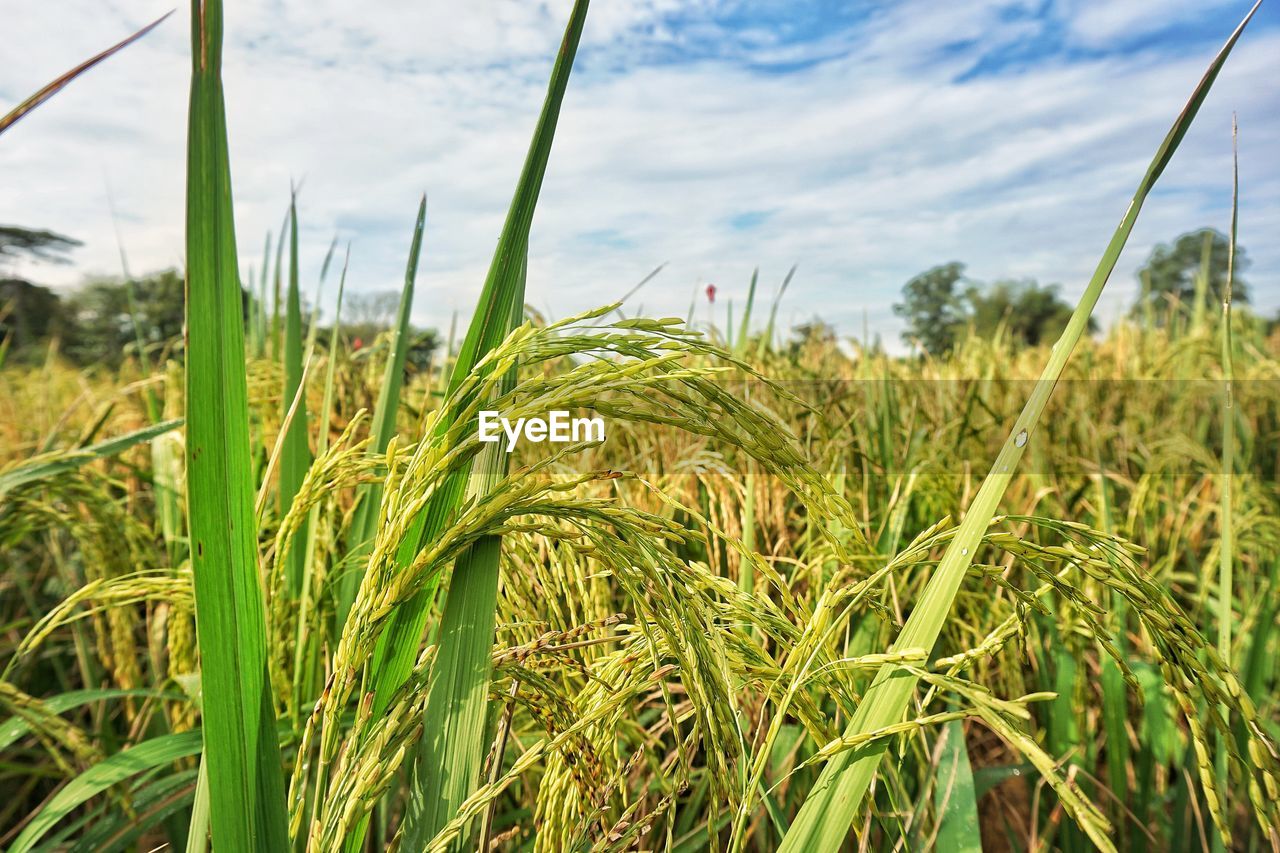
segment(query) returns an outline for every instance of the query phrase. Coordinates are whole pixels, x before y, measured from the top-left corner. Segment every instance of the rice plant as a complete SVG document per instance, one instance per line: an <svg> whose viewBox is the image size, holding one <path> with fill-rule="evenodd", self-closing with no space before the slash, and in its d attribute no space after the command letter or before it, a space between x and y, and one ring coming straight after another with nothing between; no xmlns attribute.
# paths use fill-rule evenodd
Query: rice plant
<svg viewBox="0 0 1280 853"><path fill-rule="evenodd" d="M346 262L338 281L338 315L326 331L304 315L301 293L324 284L336 248L306 282L296 234L305 206L296 194L256 277L241 278L222 83L222 0L193 0L188 151L185 342L148 355L140 345L118 370L77 370L57 358L0 369L0 551L5 565L3 606L0 841L10 850L429 850L1252 849L1280 846L1275 650L1280 551L1278 352L1259 324L1230 309L1190 311L1187 324L1126 321L1094 340L1088 320L1141 210L1253 13L1230 35L1161 144L1060 340L1050 348L972 337L944 358L900 358L815 337L779 344L776 312L796 269L777 286L766 324L757 332L757 270L740 317L720 331L677 318L626 317L619 302L564 318L542 318L525 307L529 237L561 111L572 109L571 74L589 3L576 0L483 289L460 344L425 372L405 375L418 266L431 245L425 196L410 221L403 292L394 324L380 339L357 349L341 330ZM609 424L608 435L506 449L480 435L481 411L519 422L554 412L591 413ZM1214 380L1215 393L1180 393L1188 364Z"/></svg>

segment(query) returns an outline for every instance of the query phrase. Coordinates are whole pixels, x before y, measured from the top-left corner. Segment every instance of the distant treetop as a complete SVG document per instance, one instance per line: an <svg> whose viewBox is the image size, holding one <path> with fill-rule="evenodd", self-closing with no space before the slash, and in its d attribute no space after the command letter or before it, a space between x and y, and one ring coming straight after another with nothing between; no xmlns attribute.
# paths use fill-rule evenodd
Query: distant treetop
<svg viewBox="0 0 1280 853"><path fill-rule="evenodd" d="M0 225L0 261L11 261L24 257L36 261L59 264L64 264L70 262L66 255L73 249L83 245L81 241L52 231L28 229L16 226Z"/></svg>

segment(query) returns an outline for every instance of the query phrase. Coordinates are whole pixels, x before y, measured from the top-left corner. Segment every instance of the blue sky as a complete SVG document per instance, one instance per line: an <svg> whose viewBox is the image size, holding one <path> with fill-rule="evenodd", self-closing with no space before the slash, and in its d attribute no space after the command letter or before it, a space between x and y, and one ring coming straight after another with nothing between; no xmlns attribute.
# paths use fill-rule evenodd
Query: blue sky
<svg viewBox="0 0 1280 853"><path fill-rule="evenodd" d="M967 2L845 3L828 0L596 0L569 92L531 241L529 299L539 309L558 316L616 299L661 262L668 266L634 298L633 311L684 316L693 293L711 282L740 305L756 264L768 293L794 262L800 267L779 314L784 323L820 316L851 336L868 324L892 344L901 328L890 308L908 277L934 264L962 260L976 279L1031 276L1078 295L1155 148L1218 46L1247 9L1241 2ZM264 236L279 227L291 180L301 181L302 275L313 282L332 236L352 243L350 289L371 292L399 287L418 196L429 195L428 229L414 318L439 327L474 305L536 115L569 2L389 0L366 12L338 0L247 0L229 7L226 75L237 220L244 267L259 266ZM181 264L188 28L183 9L159 31L83 78L12 131L0 145L0 222L56 229L85 240L73 267L19 270L58 287L120 269L108 187L134 272ZM1155 244L1206 224L1225 229L1230 212L1230 113L1240 116L1241 240L1254 262L1247 278L1262 309L1280 309L1280 97L1280 12L1264 6L1243 39L1141 219L1098 311L1104 322L1124 310L1135 290L1133 273ZM11 102L169 7L147 0L61 0L56 4L23 4L0 60L0 105Z"/></svg>

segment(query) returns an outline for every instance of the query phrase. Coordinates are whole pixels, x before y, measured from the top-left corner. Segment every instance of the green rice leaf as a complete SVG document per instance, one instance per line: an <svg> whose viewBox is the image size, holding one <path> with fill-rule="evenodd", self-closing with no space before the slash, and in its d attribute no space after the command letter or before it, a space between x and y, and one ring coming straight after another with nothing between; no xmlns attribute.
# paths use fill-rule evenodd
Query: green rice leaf
<svg viewBox="0 0 1280 853"><path fill-rule="evenodd" d="M183 425L184 419L176 418L152 425L99 443L83 449L64 451L52 451L23 461L0 472L0 497L20 486L50 478L76 469L90 462L115 456L136 445L150 441Z"/></svg>
<svg viewBox="0 0 1280 853"><path fill-rule="evenodd" d="M302 386L304 370L303 337L300 294L296 194L291 199L289 215L290 235L290 265L287 298L283 357L284 381L282 400L282 418L287 416L296 399L296 410L288 421L280 465L279 510L281 519L287 515L312 461L308 441L306 391ZM306 560L306 549L299 544L308 541L308 522L304 521L296 537L298 544L290 550L286 569L289 595L295 599L300 595Z"/></svg>
<svg viewBox="0 0 1280 853"><path fill-rule="evenodd" d="M150 697L174 699L183 699L182 695L143 688L124 689L120 688L99 688L69 691L41 700L45 709L57 715L92 702L129 697ZM30 720L20 716L14 716L0 723L0 751L6 749L31 730Z"/></svg>
<svg viewBox="0 0 1280 853"><path fill-rule="evenodd" d="M417 272L424 232L427 200L425 194L421 199L412 236L408 263L388 358L373 417L371 452L384 453L394 433L410 333L410 323ZM355 554L367 554L376 531L378 510L382 496L381 483L370 483L361 488L352 524L348 547ZM344 575L339 583L336 622L340 629L345 622L362 578L361 572L353 571Z"/></svg>
<svg viewBox="0 0 1280 853"><path fill-rule="evenodd" d="M454 365L449 390L455 390L480 359L503 340L523 315L526 256L530 227L548 160L563 98L589 6L589 0L576 0L553 68L547 94L478 305ZM496 543L480 542L456 562L454 576L459 601L446 600L441 629L441 642L425 714L426 742L442 727L483 726L483 720L461 720L461 715L474 714L475 698L487 692L489 651L492 644L497 565L500 549ZM447 748L443 756L424 743L418 755L419 766L406 820L410 848L431 838L448 821L478 781L480 753L471 741ZM379 644L374 661L375 713L384 708L391 694L407 678L416 655L435 589L429 586L400 607ZM423 544L435 537L463 498L472 473L463 469L446 481L410 531L396 557L398 565L409 565ZM449 773L466 774L450 780L447 789L436 783ZM497 469L481 467L480 481L489 481ZM471 664L477 648L485 657L484 664ZM438 429L446 430L453 425L442 417ZM450 600L456 595L451 584Z"/></svg>
<svg viewBox="0 0 1280 853"><path fill-rule="evenodd" d="M267 678L264 609L257 564L257 537L250 457L245 348L221 70L222 0L194 0L192 11L193 66L189 123L187 216L187 296L188 506L197 631L201 660L205 754L208 763L211 824L214 841L222 850L277 851L288 849L282 772L272 699Z"/></svg>
<svg viewBox="0 0 1280 853"><path fill-rule="evenodd" d="M1217 54L1158 149L1040 377L941 560L892 647L892 652L912 648L932 649L946 621L958 589L971 564L981 538L995 516L1029 436L1037 424L1073 350L1087 330L1089 318L1129 236L1145 199L1172 157L1241 33L1258 7L1254 6ZM806 799L781 846L783 851L834 851L840 849L857 814L889 742L879 740L830 760ZM846 730L850 736L873 731L901 721L919 679L898 666L886 665L877 674ZM1109 838L1095 830L1090 837L1101 849L1113 848Z"/></svg>
<svg viewBox="0 0 1280 853"><path fill-rule="evenodd" d="M501 553L501 536L485 536L469 548L457 559L440 623L437 654L424 713L424 736L417 751L405 824L405 838L412 850L424 847L451 820L477 784L484 754L488 699ZM507 474L509 455L495 443L486 447L477 460L468 487L467 498L483 499ZM518 380L514 367L501 381L498 393L508 393ZM512 306L511 326L516 325L523 310L523 304ZM460 846L468 834L464 831L459 838ZM519 271L523 286L525 267Z"/></svg>
<svg viewBox="0 0 1280 853"><path fill-rule="evenodd" d="M15 840L9 853L27 853L58 822L92 797L112 786L144 771L168 764L178 759L198 754L202 747L201 731L189 731L181 733L160 736L123 750L110 756L86 770L64 787L39 810Z"/></svg>
<svg viewBox="0 0 1280 853"><path fill-rule="evenodd" d="M935 849L960 853L981 853L982 848L974 780L968 756L962 721L953 719L942 727L941 750L935 787L935 804L939 814L939 825Z"/></svg>
<svg viewBox="0 0 1280 853"><path fill-rule="evenodd" d="M745 354L750 327L750 322L753 310L759 275L759 270L757 266L753 271L750 282L747 300L743 315L734 353L735 357L742 358Z"/></svg>
<svg viewBox="0 0 1280 853"><path fill-rule="evenodd" d="M788 271L781 284L773 300L765 332L760 340L757 353L757 357L763 357L766 350L773 346L773 342L778 308L784 295L788 288L797 269L797 265L793 264Z"/></svg>
<svg viewBox="0 0 1280 853"><path fill-rule="evenodd" d="M64 73L23 101L0 119L0 135L3 133L82 74L144 36L174 13L170 11L130 36Z"/></svg>
<svg viewBox="0 0 1280 853"><path fill-rule="evenodd" d="M529 230L548 160L555 127L589 1L577 0L552 74L550 86L478 305L454 363L448 391L455 390L480 359L509 334L513 317L524 305L524 264ZM388 630L381 636L373 664L376 713L385 708L391 694L405 681L415 660L434 593L434 585L418 593L398 609ZM414 522L396 556L397 565L408 566L421 549L422 543L433 540L462 499L469 473L468 468L443 483L424 512ZM442 418L437 429L441 435L454 425Z"/></svg>

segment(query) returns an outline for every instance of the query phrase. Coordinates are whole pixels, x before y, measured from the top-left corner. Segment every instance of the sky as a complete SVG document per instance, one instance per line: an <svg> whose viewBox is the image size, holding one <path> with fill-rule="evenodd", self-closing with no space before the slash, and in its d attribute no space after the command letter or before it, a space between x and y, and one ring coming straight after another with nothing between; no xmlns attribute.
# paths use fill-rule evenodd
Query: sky
<svg viewBox="0 0 1280 853"><path fill-rule="evenodd" d="M684 317L696 293L700 321L709 317L703 288L714 282L721 326L731 298L741 311L753 267L760 267L761 299L769 299L792 263L799 267L778 314L784 326L821 318L847 336L878 335L895 347L903 325L891 310L908 278L936 264L963 261L975 280L1032 277L1078 297L1158 145L1215 52L1248 8L1238 0L1079 0L869 3L814 0L595 0L568 90L530 241L529 303L553 318L612 302L661 263L667 266L631 300L629 312ZM417 324L447 328L454 311L471 316L525 153L571 3L567 0L388 0L364 8L339 0L239 0L227 4L225 78L237 230L243 271L260 270L266 234L279 231L293 181L298 183L302 282L310 293L331 240L350 245L349 291L382 292L401 287L418 198L428 196L427 229L413 315ZM134 275L182 264L190 18L183 7L153 33L76 81L0 139L0 223L53 229L84 241L70 265L9 270L64 290L91 276L119 274L121 245ZM1280 300L1280 9L1264 6L1238 45L1188 136L1145 207L1097 312L1104 324L1124 312L1136 293L1135 272L1155 245L1202 226L1228 229L1231 200L1231 115L1240 115L1240 241L1254 263L1245 276L1261 309L1274 314ZM1 0L0 112L75 64L169 10L173 0ZM328 315L336 286L332 280L320 303Z"/></svg>

